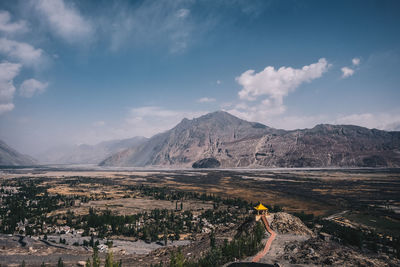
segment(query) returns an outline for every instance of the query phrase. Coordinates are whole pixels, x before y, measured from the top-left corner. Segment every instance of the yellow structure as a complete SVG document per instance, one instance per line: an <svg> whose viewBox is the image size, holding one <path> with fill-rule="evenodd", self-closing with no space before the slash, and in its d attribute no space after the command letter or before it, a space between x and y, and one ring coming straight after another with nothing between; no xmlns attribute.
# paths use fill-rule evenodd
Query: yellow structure
<svg viewBox="0 0 400 267"><path fill-rule="evenodd" d="M260 210L262 215L263 214L268 213L268 208L266 207L260 202L260 204L253 208L256 210L257 210L258 214L259 216L260 214Z"/></svg>

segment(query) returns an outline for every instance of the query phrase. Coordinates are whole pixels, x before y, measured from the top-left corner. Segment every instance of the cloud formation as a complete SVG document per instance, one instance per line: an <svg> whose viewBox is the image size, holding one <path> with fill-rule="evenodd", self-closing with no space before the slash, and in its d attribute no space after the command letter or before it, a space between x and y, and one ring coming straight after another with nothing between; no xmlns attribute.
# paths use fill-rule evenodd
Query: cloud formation
<svg viewBox="0 0 400 267"><path fill-rule="evenodd" d="M198 99L197 102L200 103L209 103L214 102L217 100L214 98L205 97Z"/></svg>
<svg viewBox="0 0 400 267"><path fill-rule="evenodd" d="M354 67L355 68L357 68L360 64L360 58L353 58L352 61L352 68L346 66L341 68L342 74L342 78L346 78L351 76L354 75L355 71Z"/></svg>
<svg viewBox="0 0 400 267"><path fill-rule="evenodd" d="M186 17L190 14L190 10L185 8L181 8L183 9L179 9L177 12L177 16L180 18L184 18Z"/></svg>
<svg viewBox="0 0 400 267"><path fill-rule="evenodd" d="M343 67L341 68L342 74L342 78L346 78L351 76L353 75L355 71L352 69L348 67Z"/></svg>
<svg viewBox="0 0 400 267"><path fill-rule="evenodd" d="M321 77L323 73L327 71L329 65L325 58L321 58L318 62L305 66L300 69L295 69L291 67L282 67L276 70L273 66L269 66L257 74L254 70L248 70L235 79L243 87L239 94L240 99L250 100L254 100L259 96L266 95L270 98L277 100L281 100L300 85L306 82L310 82L315 79Z"/></svg>
<svg viewBox="0 0 400 267"><path fill-rule="evenodd" d="M352 63L354 66L358 66L360 63L360 58L354 58L352 59Z"/></svg>
<svg viewBox="0 0 400 267"><path fill-rule="evenodd" d="M35 94L40 94L44 92L48 85L48 83L43 83L35 79L28 79L23 82L20 87L19 92L21 96L28 98L32 97Z"/></svg>
<svg viewBox="0 0 400 267"><path fill-rule="evenodd" d="M269 66L257 74L254 70L248 70L235 79L242 87L238 94L240 99L247 101L251 101L260 100L259 97L267 97L259 102L254 103L250 105L245 102L241 102L226 110L233 114L249 120L258 120L284 113L286 110L283 100L288 94L296 90L301 84L309 82L322 76L327 71L330 66L325 58L321 58L316 62L298 69L290 67L282 67L276 70L273 66Z"/></svg>
<svg viewBox="0 0 400 267"><path fill-rule="evenodd" d="M43 50L39 48L36 48L29 44L24 42L9 39L9 36L19 33L23 33L27 31L27 26L25 21L23 20L12 22L10 13L7 11L0 11L0 31L3 35L0 39L0 54L9 60L14 61L14 63L8 62L7 61L0 64L0 115L14 109L13 99L16 89L13 81L15 77L19 75L22 67L36 67L43 60ZM20 92L20 96L31 97L36 92L43 92L48 85L35 80L31 79L26 81L21 85Z"/></svg>
<svg viewBox="0 0 400 267"><path fill-rule="evenodd" d="M17 22L11 22L11 16L9 12L7 11L0 10L0 31L5 33L12 34L19 32L26 32L27 30L27 26L25 21L23 20L21 20Z"/></svg>
<svg viewBox="0 0 400 267"><path fill-rule="evenodd" d="M86 40L92 36L93 32L93 27L91 23L80 14L78 10L71 5L67 5L63 0L38 0L32 2L36 8L44 17L53 33L58 36L70 43L74 43Z"/></svg>
<svg viewBox="0 0 400 267"><path fill-rule="evenodd" d="M139 5L132 6L128 4L118 3L114 5L111 14L118 14L118 16L111 16L106 12L107 16L103 14L101 19L103 27L102 28L103 34L110 36L111 46L111 50L115 51L133 44L158 45L166 46L170 53L180 53L186 50L188 45L201 35L208 26L208 22L203 20L200 24L192 15L191 8L192 2L186 1L144 1Z"/></svg>
<svg viewBox="0 0 400 267"><path fill-rule="evenodd" d="M16 41L5 38L0 38L0 53L11 59L17 60L26 65L30 66L34 65L38 62L41 57L43 53L42 49L37 49L30 45L31 44Z"/></svg>
<svg viewBox="0 0 400 267"><path fill-rule="evenodd" d="M21 68L21 64L6 62L2 62L4 63L0 63L0 114L10 111L14 108L14 104L12 103L15 91L15 87L13 83L13 79L19 74Z"/></svg>

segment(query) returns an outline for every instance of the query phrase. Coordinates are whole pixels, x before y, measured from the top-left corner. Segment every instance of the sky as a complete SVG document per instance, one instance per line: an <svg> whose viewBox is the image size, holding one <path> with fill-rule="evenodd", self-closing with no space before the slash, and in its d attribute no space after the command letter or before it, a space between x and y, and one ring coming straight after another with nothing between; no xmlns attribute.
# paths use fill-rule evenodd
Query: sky
<svg viewBox="0 0 400 267"><path fill-rule="evenodd" d="M386 130L400 130L400 1L376 0L315 1L307 0L264 1L216 0L131 1L93 0L2 0L0 4L0 139L22 152L35 155L52 148L66 145L93 144L106 140L144 136L148 137L172 127L185 117L190 119L217 110L224 110L243 119L260 122L272 127L286 129L311 128L320 123L351 124Z"/></svg>

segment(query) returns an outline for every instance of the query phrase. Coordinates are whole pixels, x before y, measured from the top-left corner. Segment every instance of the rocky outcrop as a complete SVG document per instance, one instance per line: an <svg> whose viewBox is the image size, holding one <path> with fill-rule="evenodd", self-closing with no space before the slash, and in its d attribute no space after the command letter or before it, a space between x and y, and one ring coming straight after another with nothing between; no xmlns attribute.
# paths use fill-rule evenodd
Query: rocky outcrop
<svg viewBox="0 0 400 267"><path fill-rule="evenodd" d="M379 254L370 253L366 254L359 251L357 249L342 245L336 242L330 241L328 242L318 238L312 238L304 242L292 242L285 246L281 262L288 261L290 265L300 265L323 266L329 265L336 266L394 266L399 266L400 260L394 257L390 257L384 254Z"/></svg>
<svg viewBox="0 0 400 267"><path fill-rule="evenodd" d="M220 167L220 162L214 158L206 158L195 162L192 166L194 168L216 168Z"/></svg>
<svg viewBox="0 0 400 267"><path fill-rule="evenodd" d="M273 213L271 214L270 223L271 228L279 234L286 234L303 235L307 235L311 236L314 235L313 233L299 218L287 213L283 212L276 212L278 213Z"/></svg>
<svg viewBox="0 0 400 267"><path fill-rule="evenodd" d="M14 149L10 147L4 142L0 140L0 166L30 166L35 165L37 164L36 160L29 156L20 153Z"/></svg>
<svg viewBox="0 0 400 267"><path fill-rule="evenodd" d="M400 167L400 132L390 132L349 125L334 125L322 124L310 129L287 131L274 129L258 123L242 120L225 112L219 111L191 120L185 119L175 127L168 131L154 136L139 146L122 151L111 156L103 161L100 165L109 166L131 166L135 167L148 166L161 166L190 167L193 163L206 158L213 158L220 162L220 167L249 167L253 168L262 167Z"/></svg>

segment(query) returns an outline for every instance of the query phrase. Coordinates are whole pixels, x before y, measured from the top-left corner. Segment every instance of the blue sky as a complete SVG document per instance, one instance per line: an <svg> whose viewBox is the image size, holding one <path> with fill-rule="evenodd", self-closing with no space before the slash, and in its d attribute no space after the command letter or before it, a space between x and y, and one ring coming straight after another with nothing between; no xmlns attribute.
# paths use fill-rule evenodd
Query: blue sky
<svg viewBox="0 0 400 267"><path fill-rule="evenodd" d="M138 135L149 136L172 127L184 117L192 118L216 110L225 110L244 119L261 122L269 126L286 129L309 128L319 123L352 124L388 130L400 130L400 36L398 32L400 24L400 1L394 1L143 1L91 1L41 0L23 1L5 0L0 3L0 138L22 152L35 154L55 146L86 143L92 144L105 140L133 137Z"/></svg>

